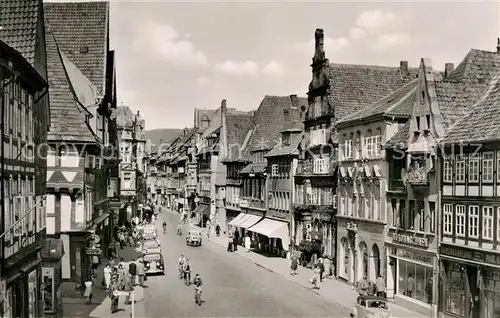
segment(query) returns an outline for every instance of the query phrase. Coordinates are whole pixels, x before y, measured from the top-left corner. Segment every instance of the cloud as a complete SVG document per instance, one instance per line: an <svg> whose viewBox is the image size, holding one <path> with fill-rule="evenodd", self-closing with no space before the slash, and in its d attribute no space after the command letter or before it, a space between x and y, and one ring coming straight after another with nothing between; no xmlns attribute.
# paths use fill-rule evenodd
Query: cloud
<svg viewBox="0 0 500 318"><path fill-rule="evenodd" d="M349 31L349 37L354 40L360 40L364 38L367 34L368 33L364 30L360 28L354 28Z"/></svg>
<svg viewBox="0 0 500 318"><path fill-rule="evenodd" d="M196 83L198 86L202 87L206 86L210 83L210 79L209 78L204 76L201 76L197 78Z"/></svg>
<svg viewBox="0 0 500 318"><path fill-rule="evenodd" d="M172 25L149 22L144 25L141 25L140 32L136 31L135 40L133 43L133 47L138 50L142 50L155 53L159 57L174 63L205 66L208 63L206 55L199 49L195 46L193 42L189 41L190 34L181 35Z"/></svg>
<svg viewBox="0 0 500 318"><path fill-rule="evenodd" d="M271 61L262 68L262 73L267 74L278 74L283 73L283 67L280 63L273 61Z"/></svg>
<svg viewBox="0 0 500 318"><path fill-rule="evenodd" d="M257 75L259 68L256 62L250 61L240 62L227 60L226 62L218 63L214 66L216 70L223 73L235 75Z"/></svg>
<svg viewBox="0 0 500 318"><path fill-rule="evenodd" d="M399 27L400 22L396 15L392 12L386 12L379 10L372 10L368 11L364 11L359 14L356 20L356 25L360 28L370 33L376 33L391 30L395 30Z"/></svg>
<svg viewBox="0 0 500 318"><path fill-rule="evenodd" d="M395 33L391 34L385 34L377 36L373 44L374 49L379 50L383 50L396 47L405 45L409 43L410 42L410 38L409 34L403 33Z"/></svg>

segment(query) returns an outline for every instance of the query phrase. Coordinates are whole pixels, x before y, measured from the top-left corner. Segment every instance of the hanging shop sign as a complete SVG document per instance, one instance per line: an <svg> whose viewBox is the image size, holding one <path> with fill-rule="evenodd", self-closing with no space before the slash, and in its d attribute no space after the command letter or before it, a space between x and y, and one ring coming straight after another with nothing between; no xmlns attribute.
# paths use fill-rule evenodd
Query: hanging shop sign
<svg viewBox="0 0 500 318"><path fill-rule="evenodd" d="M415 236L414 234L404 233L394 233L392 238L393 242L394 243L411 246L421 247L424 248L428 248L429 246L429 242L428 238L424 237Z"/></svg>
<svg viewBox="0 0 500 318"><path fill-rule="evenodd" d="M91 247L86 249L86 254L90 256L97 256L101 255L102 252L101 249L93 246Z"/></svg>

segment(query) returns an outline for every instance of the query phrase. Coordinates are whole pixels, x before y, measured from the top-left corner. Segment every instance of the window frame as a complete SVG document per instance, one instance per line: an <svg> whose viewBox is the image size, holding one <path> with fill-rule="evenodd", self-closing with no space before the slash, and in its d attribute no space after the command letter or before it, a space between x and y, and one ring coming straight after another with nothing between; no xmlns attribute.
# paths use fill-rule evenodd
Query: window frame
<svg viewBox="0 0 500 318"><path fill-rule="evenodd" d="M448 160L444 160L443 167L443 182L446 183L452 183L453 181L453 176L454 166L452 161Z"/></svg>
<svg viewBox="0 0 500 318"><path fill-rule="evenodd" d="M482 206L482 239L489 241L492 241L494 238L494 207L492 206ZM490 226L488 227L486 226L488 222L489 220ZM484 235L490 232L490 235ZM486 213L489 212L491 213Z"/></svg>
<svg viewBox="0 0 500 318"><path fill-rule="evenodd" d="M277 164L272 164L271 169L271 176L273 177L277 177L279 174L279 165Z"/></svg>
<svg viewBox="0 0 500 318"><path fill-rule="evenodd" d="M494 178L493 173L494 175L494 152L490 151L486 152L483 152L482 157L482 165L481 169L482 175L482 183L493 183ZM487 156L491 156L491 158L484 158ZM490 178L486 179L486 176L490 176ZM487 173L487 169L488 171L490 173ZM489 171L490 169L491 167L491 171Z"/></svg>
<svg viewBox="0 0 500 318"><path fill-rule="evenodd" d="M457 155L455 161L454 169L455 171L455 182L461 184L465 183L466 175L466 168L465 157L462 155Z"/></svg>
<svg viewBox="0 0 500 318"><path fill-rule="evenodd" d="M479 225L480 217L480 211L479 206L475 205L471 205L469 206L468 207L468 238L477 239L478 239L481 233L480 232L480 223ZM476 225L474 226L472 221L475 220ZM476 234L473 234L474 229L476 232Z"/></svg>
<svg viewBox="0 0 500 318"><path fill-rule="evenodd" d="M443 234L446 235L452 235L453 233L453 227L454 223L453 220L453 205L451 204L443 204Z"/></svg>
<svg viewBox="0 0 500 318"><path fill-rule="evenodd" d="M455 232L457 237L465 237L466 235L466 217L467 219L466 206L464 205L455 205Z"/></svg>
<svg viewBox="0 0 500 318"><path fill-rule="evenodd" d="M476 154L471 154L473 155L469 155L468 166L468 182L471 183L479 183L480 177L480 163L480 159L478 155Z"/></svg>

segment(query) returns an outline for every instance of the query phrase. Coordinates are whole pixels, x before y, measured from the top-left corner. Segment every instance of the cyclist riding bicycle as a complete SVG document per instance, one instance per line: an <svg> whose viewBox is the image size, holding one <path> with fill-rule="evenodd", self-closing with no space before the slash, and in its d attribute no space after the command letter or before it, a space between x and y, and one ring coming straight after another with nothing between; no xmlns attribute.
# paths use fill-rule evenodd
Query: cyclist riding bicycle
<svg viewBox="0 0 500 318"><path fill-rule="evenodd" d="M202 292L203 282L199 274L197 273L193 281L193 283L195 291L195 303L201 306L202 302L201 297Z"/></svg>
<svg viewBox="0 0 500 318"><path fill-rule="evenodd" d="M185 285L189 286L191 283L191 264L189 260L190 259L185 258L185 260L183 264L183 270Z"/></svg>
<svg viewBox="0 0 500 318"><path fill-rule="evenodd" d="M165 220L163 223L163 230L165 234L167 231L167 223Z"/></svg>

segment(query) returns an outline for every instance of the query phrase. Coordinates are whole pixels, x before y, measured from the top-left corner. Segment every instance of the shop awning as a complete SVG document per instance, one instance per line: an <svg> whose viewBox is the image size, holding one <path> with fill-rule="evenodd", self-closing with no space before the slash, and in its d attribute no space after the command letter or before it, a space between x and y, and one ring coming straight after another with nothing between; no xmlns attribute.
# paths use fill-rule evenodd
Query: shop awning
<svg viewBox="0 0 500 318"><path fill-rule="evenodd" d="M248 214L244 213L239 213L230 223L229 221L229 225L239 227L240 225L241 224L248 219Z"/></svg>
<svg viewBox="0 0 500 318"><path fill-rule="evenodd" d="M261 217L256 215L251 214L247 214L247 218L237 227L239 227L247 229L254 225L258 222L260 221Z"/></svg>
<svg viewBox="0 0 500 318"><path fill-rule="evenodd" d="M288 251L289 243L289 234L288 223L270 219L269 218L265 218L258 223L246 230L261 234L270 238L280 238L282 241L283 249Z"/></svg>

